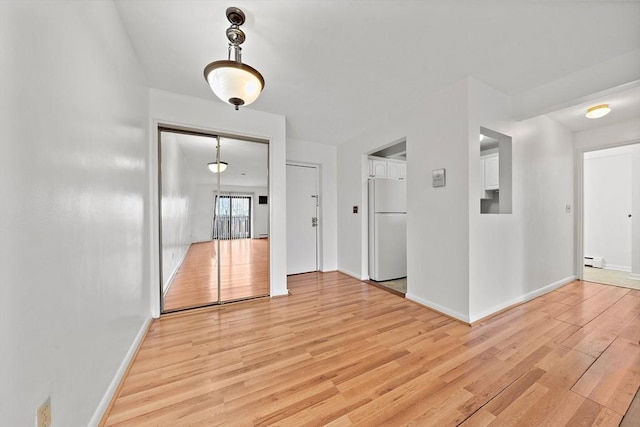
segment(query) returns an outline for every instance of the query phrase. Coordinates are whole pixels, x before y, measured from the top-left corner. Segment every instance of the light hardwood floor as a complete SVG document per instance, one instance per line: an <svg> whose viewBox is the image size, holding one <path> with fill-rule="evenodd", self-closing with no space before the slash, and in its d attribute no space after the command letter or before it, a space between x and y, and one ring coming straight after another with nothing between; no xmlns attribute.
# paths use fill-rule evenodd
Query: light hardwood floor
<svg viewBox="0 0 640 427"><path fill-rule="evenodd" d="M221 287L221 301L227 301L265 295L269 295L269 274L268 239L238 239L220 241ZM175 275L171 285L164 298L164 311L172 311L210 304L217 301L218 297L217 275L218 259L216 255L217 241L211 241L192 244L189 249L182 264Z"/></svg>
<svg viewBox="0 0 640 427"><path fill-rule="evenodd" d="M168 316L154 321L129 372L105 425L110 426L239 426L262 425L299 426L307 425L436 426L530 425L535 426L618 425L640 385L640 291L586 282L575 282L470 327L400 297L339 273L311 273L289 277L290 296L222 306L193 313Z"/></svg>

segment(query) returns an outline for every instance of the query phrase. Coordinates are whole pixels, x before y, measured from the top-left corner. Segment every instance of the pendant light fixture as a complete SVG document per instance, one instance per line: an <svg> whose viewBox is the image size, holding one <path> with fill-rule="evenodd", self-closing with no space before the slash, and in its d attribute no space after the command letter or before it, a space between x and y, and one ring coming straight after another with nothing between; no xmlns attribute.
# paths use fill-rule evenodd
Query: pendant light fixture
<svg viewBox="0 0 640 427"><path fill-rule="evenodd" d="M220 152L219 137L216 137L217 144L216 147L216 161L207 163L207 165L210 171L214 173L220 173L227 169L228 163L226 162L220 161Z"/></svg>
<svg viewBox="0 0 640 427"><path fill-rule="evenodd" d="M225 32L229 41L228 52L228 59L215 61L207 65L204 70L204 76L216 96L226 103L233 105L237 111L241 105L249 105L257 99L265 85L264 79L258 71L249 65L241 63L241 45L245 40L245 33L239 28L245 21L245 13L237 7L228 7L225 14L231 25Z"/></svg>
<svg viewBox="0 0 640 427"><path fill-rule="evenodd" d="M587 118L594 119L603 117L608 114L611 110L609 104L601 104L599 105L593 106L587 109L586 115L585 115Z"/></svg>
<svg viewBox="0 0 640 427"><path fill-rule="evenodd" d="M214 173L224 172L223 171L227 169L228 163L224 162L218 162L220 163L215 162L211 162L207 164L210 171Z"/></svg>

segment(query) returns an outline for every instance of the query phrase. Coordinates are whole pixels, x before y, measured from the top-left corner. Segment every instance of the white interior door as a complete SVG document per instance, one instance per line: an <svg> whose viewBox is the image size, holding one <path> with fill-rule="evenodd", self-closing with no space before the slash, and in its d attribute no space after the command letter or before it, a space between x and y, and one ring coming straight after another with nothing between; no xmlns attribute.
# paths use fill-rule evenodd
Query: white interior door
<svg viewBox="0 0 640 427"><path fill-rule="evenodd" d="M632 262L632 154L631 147L618 147L584 153L584 256L604 257L604 268L631 272Z"/></svg>
<svg viewBox="0 0 640 427"><path fill-rule="evenodd" d="M314 271L318 271L317 254L318 206L318 171L316 167L293 165L287 164L287 274L295 274Z"/></svg>

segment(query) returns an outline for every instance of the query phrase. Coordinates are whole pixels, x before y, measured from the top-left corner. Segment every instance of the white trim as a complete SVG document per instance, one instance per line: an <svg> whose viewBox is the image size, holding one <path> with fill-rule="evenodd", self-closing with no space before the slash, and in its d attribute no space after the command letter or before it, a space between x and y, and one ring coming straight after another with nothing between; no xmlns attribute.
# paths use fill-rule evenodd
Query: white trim
<svg viewBox="0 0 640 427"><path fill-rule="evenodd" d="M273 297L288 296L289 294L289 290L287 287L283 293L276 293L269 295L272 299Z"/></svg>
<svg viewBox="0 0 640 427"><path fill-rule="evenodd" d="M190 243L186 250L184 251L174 269L170 275L166 283L166 288L163 289L163 297L166 297L166 295L172 283L174 277L184 261L188 252L191 247L191 245L194 243Z"/></svg>
<svg viewBox="0 0 640 427"><path fill-rule="evenodd" d="M605 141L595 146L582 147L574 148L574 200L575 238L574 251L576 263L575 268L575 272L579 280L584 280L584 267L583 262L585 254L584 251L584 154L590 152L611 148L620 147L640 143L640 140L634 139L633 140L617 141Z"/></svg>
<svg viewBox="0 0 640 427"><path fill-rule="evenodd" d="M227 137L235 137L268 144L268 151L269 171L275 170L274 164L275 160L274 150L276 150L272 135L266 136L234 130L225 130L202 123L196 124L162 118L158 117L150 117L151 127L151 142L149 152L149 180L151 193L149 214L151 230L149 238L150 242L150 268L151 285L150 300L151 314L153 318L159 318L161 314L161 304L160 255L159 229L160 225L159 213L158 158L158 149L159 127L177 130L200 132ZM269 244L269 282L270 296L288 295L288 290L286 286L286 274L282 274L283 280L278 280L277 271L281 270L279 263L281 256L276 254L277 248L275 244ZM270 236L277 218L273 213L274 205L270 202L273 201L274 183L269 177L267 189L269 208L268 232ZM152 88L151 98L153 98L153 92L162 93L190 100L204 101L202 99L185 96ZM157 114L151 107L150 116ZM286 228L284 235L286 249ZM286 272L286 254L285 257L284 266ZM286 150L286 145L282 148Z"/></svg>
<svg viewBox="0 0 640 427"><path fill-rule="evenodd" d="M303 167L311 169L315 169L316 177L316 195L318 196L316 200L316 213L318 220L318 224L316 228L316 271L324 271L323 252L324 214L323 216L324 203L321 184L322 178L322 165L318 163L312 163L290 160L286 160L286 166Z"/></svg>
<svg viewBox="0 0 640 427"><path fill-rule="evenodd" d="M640 274L636 273L630 273L628 277L628 279L635 280L640 280Z"/></svg>
<svg viewBox="0 0 640 427"><path fill-rule="evenodd" d="M100 422L111 402L115 398L115 394L127 371L129 366L132 362L135 355L143 340L151 322L153 319L150 317L144 321L118 369L95 411L89 423L89 426L98 426Z"/></svg>
<svg viewBox="0 0 640 427"><path fill-rule="evenodd" d="M603 268L603 269L620 271L625 272L631 273L632 270L630 266L626 266L611 264L609 264L605 262Z"/></svg>
<svg viewBox="0 0 640 427"><path fill-rule="evenodd" d="M435 303L428 300L423 299L414 295L410 293L405 294L405 298L424 306L432 309L449 316L466 323L470 323L469 317L463 314L450 309Z"/></svg>
<svg viewBox="0 0 640 427"><path fill-rule="evenodd" d="M151 140L149 151L149 188L150 192L149 203L149 217L150 231L149 235L150 247L150 290L149 299L151 316L156 319L160 317L161 311L162 288L160 268L160 256L161 258L159 236L160 231L159 208L159 170L158 153L159 135L158 128L161 123L157 120L150 120L151 126L150 134Z"/></svg>
<svg viewBox="0 0 640 427"><path fill-rule="evenodd" d="M474 322L484 318L515 305L529 301L537 297L550 292L556 289L574 281L578 278L574 275L572 275L560 280L528 293L517 297L494 306L479 313L470 315L471 322Z"/></svg>

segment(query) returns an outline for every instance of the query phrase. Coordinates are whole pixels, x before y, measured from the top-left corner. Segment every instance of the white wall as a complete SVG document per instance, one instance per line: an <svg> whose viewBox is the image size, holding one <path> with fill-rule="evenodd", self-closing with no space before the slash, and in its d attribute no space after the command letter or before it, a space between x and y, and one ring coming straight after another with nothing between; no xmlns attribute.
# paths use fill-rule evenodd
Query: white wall
<svg viewBox="0 0 640 427"><path fill-rule="evenodd" d="M640 141L640 118L638 118L606 126L600 127L574 133L574 148L576 152L583 152L622 145ZM581 156L577 160L582 160Z"/></svg>
<svg viewBox="0 0 640 427"><path fill-rule="evenodd" d="M597 128L574 133L574 169L576 216L576 246L575 250L576 270L581 276L583 263L582 258L584 254L583 227L583 153L594 150L630 144L640 142L640 118ZM632 180L632 197L633 201L632 212L632 273L636 278L640 278L640 230L640 168L634 169ZM640 155L636 151L634 158Z"/></svg>
<svg viewBox="0 0 640 427"><path fill-rule="evenodd" d="M522 213L514 209L512 214L480 214L480 147L479 136L480 126L515 138L515 124L511 118L511 102L509 97L474 79L468 79L469 98L468 136L469 202L469 320L473 321L503 308L505 303L521 295L523 260L521 242ZM508 154L501 151L500 168L504 168ZM500 185L500 198L507 197L502 179ZM512 152L517 153L517 141L512 141ZM514 190L513 181L510 189ZM513 170L519 169L514 165Z"/></svg>
<svg viewBox="0 0 640 427"><path fill-rule="evenodd" d="M632 213L633 197L632 187L634 171L638 169L640 164L634 164L636 160L636 152L640 149L640 145L635 144L584 153L584 172L584 252L586 256L603 256L605 268L631 272L632 254L632 219L627 216ZM636 188L640 183L636 183Z"/></svg>
<svg viewBox="0 0 640 427"><path fill-rule="evenodd" d="M366 200L367 154L377 148L406 136L407 152L408 210L407 214L408 298L465 321L474 321L512 304L529 299L574 279L573 230L573 213L565 213L565 206L573 200L572 136L569 131L545 116L516 124L510 118L510 102L508 97L473 79L464 79L421 101L411 113L383 120L379 127L338 148L338 227L339 269L365 279L367 275ZM513 214L481 215L478 178L480 145L478 140L481 125L513 137ZM431 170L446 168L446 187L432 188ZM351 214L353 204L362 207L359 214Z"/></svg>
<svg viewBox="0 0 640 427"><path fill-rule="evenodd" d="M146 221L149 207L147 195L148 95L146 81L112 2L35 2L2 0L0 4L0 264L0 426L34 426L36 409L50 394L54 427L91 425L97 421L111 396L106 393L137 335L149 319L149 227Z"/></svg>
<svg viewBox="0 0 640 427"><path fill-rule="evenodd" d="M161 144L162 150L162 198L161 202L162 212L162 249L163 291L165 291L191 245L192 222L196 186L195 177L183 152L176 140L175 134L163 132Z"/></svg>
<svg viewBox="0 0 640 427"><path fill-rule="evenodd" d="M535 295L536 291L546 288L548 290L575 279L574 256L574 207L572 201L574 195L573 172L572 134L569 130L546 116L518 122L517 143L518 155L514 154L514 177L517 166L521 167L514 188L514 202L522 212L523 270L523 294ZM572 212L565 212L568 204Z"/></svg>
<svg viewBox="0 0 640 427"><path fill-rule="evenodd" d="M148 155L152 170L148 177L152 190L152 195L157 194L157 143L157 124L186 127L192 129L209 131L220 134L234 135L269 140L269 178L270 192L269 196L270 240L270 292L272 296L287 294L286 271L286 167L285 159L286 145L285 117L243 108L238 111L221 102L180 95L156 89L150 89L150 115L152 127L151 148ZM159 286L157 258L151 257L152 284L151 289L152 312L154 316L159 315ZM157 197L152 196L152 210L149 216L152 230L158 228L158 218L156 211ZM157 236L151 235L152 248L158 248Z"/></svg>
<svg viewBox="0 0 640 427"><path fill-rule="evenodd" d="M367 186L368 164L366 155L389 143L406 138L407 146L407 250L408 288L407 297L462 319L468 319L468 271L469 266L468 203L468 176L467 83L466 78L425 99L410 112L393 117L381 118L378 128L373 129L351 142L338 146L338 180L340 184L338 198L338 269L366 279L368 270L367 249ZM435 188L431 186L432 169L446 168L446 188ZM353 205L359 205L359 214L352 214Z"/></svg>
<svg viewBox="0 0 640 427"><path fill-rule="evenodd" d="M475 218L474 209L471 217L472 253L471 279L470 318L474 321L513 304L531 299L575 279L573 242L574 238L574 224L573 205L569 213L565 212L567 204L572 205L573 195L573 169L572 136L570 131L547 117L543 116L517 123L513 133L513 214L479 215Z"/></svg>
<svg viewBox="0 0 640 427"><path fill-rule="evenodd" d="M214 197L217 190L217 184L200 184L196 186L195 207L193 214L193 226L192 230L193 242L202 242L211 240L213 229ZM268 196L268 187L226 186L220 186L220 192L231 192L248 194L252 194L252 213L251 238L257 238L261 235L268 235L268 205L259 205L259 196Z"/></svg>
<svg viewBox="0 0 640 427"><path fill-rule="evenodd" d="M516 303L530 299L574 279L573 236L574 224L572 212L565 213L566 204L573 205L573 170L572 135L570 131L548 118L541 117L516 123L511 119L511 101L507 96L476 80L469 79L469 155L470 179L469 206L470 240L469 309L472 322ZM512 136L512 196L513 208L511 214L484 215L479 213L480 188L477 181L479 148L478 135L480 126ZM501 169L505 159L501 158Z"/></svg>
<svg viewBox="0 0 640 427"><path fill-rule="evenodd" d="M337 147L329 145L290 139L287 142L287 152L286 157L287 161L319 165L320 169L320 213L319 222L321 233L321 257L319 267L321 271L333 271L338 268L337 257L338 250L337 243Z"/></svg>
<svg viewBox="0 0 640 427"><path fill-rule="evenodd" d="M407 210L408 276L407 297L462 320L468 320L469 312L469 175L474 172L469 170L468 91L468 79L463 79L424 100L423 106L410 124L410 130L407 134ZM432 187L432 170L446 169L446 186L437 188ZM479 209L478 203L472 207Z"/></svg>

